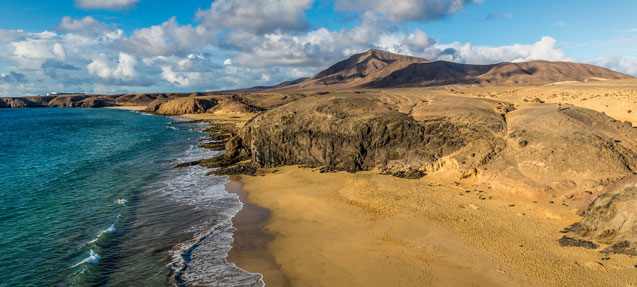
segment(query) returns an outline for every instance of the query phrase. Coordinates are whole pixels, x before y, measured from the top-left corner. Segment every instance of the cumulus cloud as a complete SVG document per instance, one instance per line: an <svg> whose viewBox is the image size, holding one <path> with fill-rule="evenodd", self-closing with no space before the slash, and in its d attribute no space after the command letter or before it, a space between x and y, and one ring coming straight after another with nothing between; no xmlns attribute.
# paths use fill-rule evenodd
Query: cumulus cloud
<svg viewBox="0 0 637 287"><path fill-rule="evenodd" d="M124 38L115 45L131 54L171 56L172 55L184 55L195 49L199 48L205 43L208 38L207 32L205 28L200 26L196 27L189 25L180 26L177 22L175 16L159 25L135 30L129 38Z"/></svg>
<svg viewBox="0 0 637 287"><path fill-rule="evenodd" d="M75 0L75 5L80 8L85 9L105 9L114 10L123 9L132 6L140 0Z"/></svg>
<svg viewBox="0 0 637 287"><path fill-rule="evenodd" d="M111 78L120 79L131 78L136 76L136 72L134 67L137 62L134 56L121 52L120 51L119 56L117 63L111 63L108 58L104 55L100 55L94 59L92 61L87 67L88 72L93 75L96 75L102 78Z"/></svg>
<svg viewBox="0 0 637 287"><path fill-rule="evenodd" d="M419 55L432 47L436 44L436 40L430 37L424 32L421 30L417 29L412 32L413 33L407 34L394 33L381 35L375 45L380 49L389 51L400 54Z"/></svg>
<svg viewBox="0 0 637 287"><path fill-rule="evenodd" d="M616 55L611 55L599 57L598 59L586 61L592 64L601 66L617 71L631 75L637 76L637 57L633 57Z"/></svg>
<svg viewBox="0 0 637 287"><path fill-rule="evenodd" d="M222 26L228 29L247 31L258 34L262 34L277 31L302 31L308 28L304 11L311 7L313 0L217 0L211 4L210 9L204 10L199 10L196 15L206 27L217 27Z"/></svg>
<svg viewBox="0 0 637 287"><path fill-rule="evenodd" d="M13 47L13 54L19 58L28 59L36 59L47 58L55 56L55 43L50 43L50 39L54 38L58 35L52 32L45 31L45 32L33 34L32 37L19 41L11 43Z"/></svg>
<svg viewBox="0 0 637 287"><path fill-rule="evenodd" d="M517 62L537 60L560 61L574 61L574 59L565 54L560 48L556 47L557 41L551 37L542 37L540 40L532 44L516 44L508 46L491 47L489 46L473 46L469 43L463 44L459 43L445 44L437 45L423 51L420 55L428 58L473 64L489 64L501 62Z"/></svg>
<svg viewBox="0 0 637 287"><path fill-rule="evenodd" d="M103 23L98 21L91 16L87 16L81 19L74 19L68 16L62 18L60 25L56 29L57 31L62 32L67 32L82 35L98 35L105 31L110 30L109 26Z"/></svg>
<svg viewBox="0 0 637 287"><path fill-rule="evenodd" d="M248 46L250 50L242 50L234 58L239 65L251 67L285 66L309 69L316 69L343 59L355 53L364 51L374 46L374 42L384 33L384 25L374 13L366 13L363 17L363 22L358 26L349 29L345 28L338 31L332 31L322 28L298 35L286 33L272 33L264 35L253 45Z"/></svg>
<svg viewBox="0 0 637 287"><path fill-rule="evenodd" d="M395 23L400 23L416 21L428 21L440 19L455 13L461 10L467 5L473 3L481 3L481 0L407 0L397 1L375 0L337 0L336 5L336 9L355 11L373 11L385 16L391 21Z"/></svg>

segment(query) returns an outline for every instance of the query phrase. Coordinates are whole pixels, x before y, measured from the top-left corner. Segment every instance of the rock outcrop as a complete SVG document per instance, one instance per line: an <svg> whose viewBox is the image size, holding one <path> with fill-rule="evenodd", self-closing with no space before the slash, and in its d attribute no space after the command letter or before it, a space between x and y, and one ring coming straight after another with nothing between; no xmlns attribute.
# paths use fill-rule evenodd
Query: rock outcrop
<svg viewBox="0 0 637 287"><path fill-rule="evenodd" d="M198 113L202 113L213 107L217 104L217 101L213 99L209 100L208 99L192 98L179 98L181 99L170 100L159 104L157 108L154 112L161 115L176 115ZM154 102L150 104L152 105L158 103ZM154 107L149 108L153 109Z"/></svg>
<svg viewBox="0 0 637 287"><path fill-rule="evenodd" d="M107 96L91 95L65 95L55 97L47 102L46 106L63 108L66 107L72 107L95 108L113 106L115 105L115 98Z"/></svg>
<svg viewBox="0 0 637 287"><path fill-rule="evenodd" d="M52 97L0 97L0 108L25 108L44 107L47 105L48 101L52 99Z"/></svg>
<svg viewBox="0 0 637 287"><path fill-rule="evenodd" d="M475 104L474 99L463 98L445 99L434 98L421 102L422 108L413 108L412 115L398 111L399 105L385 102L380 98L353 95L349 96L324 96L302 99L268 111L254 118L239 132L239 136L227 144L228 155L249 155L256 165L263 167L297 164L316 166L325 166L325 170L343 170L352 172L377 168L396 173L412 170L427 172L440 169L450 160L464 159L461 172L469 172L486 163L504 144L502 138L506 132L506 124L501 115L503 104L495 101L480 100L470 114L448 114L446 109L451 101L467 107Z"/></svg>
<svg viewBox="0 0 637 287"><path fill-rule="evenodd" d="M207 112L218 114L223 114L227 115L236 114L247 114L259 112L264 110L263 108L246 104L236 99L232 98L224 98L218 100L218 104Z"/></svg>
<svg viewBox="0 0 637 287"><path fill-rule="evenodd" d="M610 253L620 253L637 256L637 176L631 176L608 187L600 195L592 195L594 199L591 204L580 212L583 216L583 220L572 225L564 231L565 235L562 241L577 242L588 242L588 247L594 249L601 245L606 247L601 252Z"/></svg>

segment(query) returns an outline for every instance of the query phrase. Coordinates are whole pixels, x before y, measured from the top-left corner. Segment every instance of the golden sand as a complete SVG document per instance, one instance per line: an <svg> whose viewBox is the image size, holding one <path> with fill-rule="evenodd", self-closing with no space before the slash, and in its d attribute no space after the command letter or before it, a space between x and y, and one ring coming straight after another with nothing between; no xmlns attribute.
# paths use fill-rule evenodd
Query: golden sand
<svg viewBox="0 0 637 287"><path fill-rule="evenodd" d="M547 103L557 103L568 104L603 112L617 120L630 121L637 127L637 79L629 80L609 80L586 82L564 82L538 86L491 86L483 87L461 86L452 86L429 88L414 88L377 91L386 94L394 94L398 96L406 96L424 93L478 97L510 102L516 104L521 104L532 101L536 98Z"/></svg>
<svg viewBox="0 0 637 287"><path fill-rule="evenodd" d="M536 203L502 190L492 190L469 181L463 181L458 185L433 174L419 180L400 179L375 172L346 173L342 172L322 174L315 170L292 167L262 170L263 176L242 176L241 181L249 202L269 209L271 213L263 230L274 236L267 249L293 286L637 286L637 259L624 255L613 255L608 258L596 251L580 248L559 246L560 230L578 220L573 207L542 201ZM245 255L234 259L237 265L251 272L260 272L258 264L254 264L255 256Z"/></svg>

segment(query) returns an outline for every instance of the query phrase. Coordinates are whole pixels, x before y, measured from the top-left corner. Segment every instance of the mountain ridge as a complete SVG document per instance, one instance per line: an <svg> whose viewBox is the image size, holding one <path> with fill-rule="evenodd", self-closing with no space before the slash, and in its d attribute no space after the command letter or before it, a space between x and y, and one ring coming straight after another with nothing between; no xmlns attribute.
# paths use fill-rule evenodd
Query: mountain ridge
<svg viewBox="0 0 637 287"><path fill-rule="evenodd" d="M571 62L557 62L538 60L523 62L503 62L495 64L482 65L457 63L443 60L432 61L422 58L397 54L385 51L371 49L365 52L357 54L336 63L312 77L299 82L281 87L277 86L265 90L276 91L334 89L367 88L379 89L386 88L421 87L441 86L455 84L478 85L540 85L566 81L581 81L612 79L631 79L635 77L594 65Z"/></svg>

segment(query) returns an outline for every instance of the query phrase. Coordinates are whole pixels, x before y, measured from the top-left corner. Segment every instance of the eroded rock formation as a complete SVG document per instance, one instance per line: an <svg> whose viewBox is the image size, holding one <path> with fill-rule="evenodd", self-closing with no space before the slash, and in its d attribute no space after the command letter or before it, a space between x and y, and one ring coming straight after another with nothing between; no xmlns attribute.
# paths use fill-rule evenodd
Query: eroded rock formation
<svg viewBox="0 0 637 287"><path fill-rule="evenodd" d="M579 212L583 217L582 221L574 224L563 232L566 233L561 242L565 242L563 245L570 245L581 246L577 244L567 244L566 242L587 242L587 247L595 249L600 245L605 246L602 252L611 253L620 253L637 256L637 176L631 176L608 187L599 195L592 196L594 199L590 205Z"/></svg>

